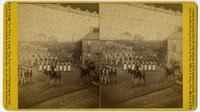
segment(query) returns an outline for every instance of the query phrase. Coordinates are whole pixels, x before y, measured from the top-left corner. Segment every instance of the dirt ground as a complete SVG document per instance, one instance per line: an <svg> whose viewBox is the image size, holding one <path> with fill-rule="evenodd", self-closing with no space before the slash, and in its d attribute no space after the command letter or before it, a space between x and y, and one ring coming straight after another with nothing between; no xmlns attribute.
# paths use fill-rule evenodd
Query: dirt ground
<svg viewBox="0 0 200 112"><path fill-rule="evenodd" d="M80 73L78 69L73 67L71 72L62 72L62 81L54 84L54 80L52 80L49 86L44 78L43 73L37 71L37 67L33 68L33 83L22 86L24 87L19 87L19 108L46 108L50 109L55 108L100 108L98 107L105 108L144 108L142 107L149 108L177 108L182 107L182 87L174 84L173 81L165 81L163 77L164 72L162 67L157 66L155 71L147 71L145 75L146 77L145 86L143 82L137 83L133 86L130 82L130 76L128 76L127 72L122 70L122 67L118 67L117 72L117 82L109 85L102 85L99 87L95 87L94 85L90 85L84 84L82 79L80 79Z"/></svg>

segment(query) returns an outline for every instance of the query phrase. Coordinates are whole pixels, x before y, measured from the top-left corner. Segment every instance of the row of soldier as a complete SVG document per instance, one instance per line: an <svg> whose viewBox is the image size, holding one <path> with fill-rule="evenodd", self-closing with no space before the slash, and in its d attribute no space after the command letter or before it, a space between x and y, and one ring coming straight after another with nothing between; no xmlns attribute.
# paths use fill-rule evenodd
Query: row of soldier
<svg viewBox="0 0 200 112"><path fill-rule="evenodd" d="M51 71L52 66L53 67L55 71L70 72L71 70L71 62L69 61L62 62L60 61L56 62L54 61L50 61L50 62L42 64L41 62L39 65L39 66L38 70L41 71L46 71L44 70L49 71Z"/></svg>
<svg viewBox="0 0 200 112"><path fill-rule="evenodd" d="M82 67L81 65L81 68L82 76L80 77L87 78L84 76L88 76L88 78L95 81L99 81L99 79L101 83L104 84L110 84L115 81L117 74L117 70L116 66L107 64L96 64L95 66L93 62L93 64L91 63L87 65L89 66L85 68L84 64ZM86 69L87 68L89 69ZM87 71L88 70L90 71Z"/></svg>
<svg viewBox="0 0 200 112"><path fill-rule="evenodd" d="M34 48L34 50L30 48L29 49L23 48L23 50L19 53L21 54L19 58L19 62L20 60L21 64L26 65L34 65L39 63L40 61L41 63L41 59L43 59L49 57L49 55L48 51L40 51L39 49L35 50Z"/></svg>
<svg viewBox="0 0 200 112"><path fill-rule="evenodd" d="M114 77L115 79L117 75L117 70L116 66L104 64L101 64L98 68L98 72L100 75L100 77L101 83L105 84L109 84L113 82L114 81Z"/></svg>
<svg viewBox="0 0 200 112"><path fill-rule="evenodd" d="M24 63L23 64L31 65L32 66L36 65L37 66L42 64L43 65L49 63L47 64L52 63L59 63L63 62L67 63L69 62L65 62L70 59L68 57L62 58L61 58L57 56L43 55L38 55L40 54L36 55L33 54L29 56L26 56L26 59L23 55L23 61Z"/></svg>
<svg viewBox="0 0 200 112"><path fill-rule="evenodd" d="M130 63L128 62L135 63L142 62L142 61L147 64L149 64L156 63L156 59L150 56L144 56L146 57L142 56L128 55L129 56L123 55L120 56L117 54L113 55L112 54L109 58L107 57L105 61L107 62L105 63L108 63L112 65L121 65L119 64L124 65L126 63Z"/></svg>
<svg viewBox="0 0 200 112"><path fill-rule="evenodd" d="M32 83L32 75L33 75L32 71L32 67L27 67L19 66L18 69L18 84L21 86L25 85L29 83Z"/></svg>
<svg viewBox="0 0 200 112"><path fill-rule="evenodd" d="M125 71L129 69L134 70L136 70L136 66L139 66L139 70L142 71L155 71L156 69L156 62L154 61L134 61L130 62L126 61L123 65L123 70L125 70Z"/></svg>

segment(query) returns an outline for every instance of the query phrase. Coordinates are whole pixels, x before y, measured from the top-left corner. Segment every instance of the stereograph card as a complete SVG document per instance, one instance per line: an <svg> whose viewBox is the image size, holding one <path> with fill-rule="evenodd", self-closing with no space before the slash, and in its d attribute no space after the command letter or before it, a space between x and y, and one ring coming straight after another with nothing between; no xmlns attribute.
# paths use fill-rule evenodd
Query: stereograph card
<svg viewBox="0 0 200 112"><path fill-rule="evenodd" d="M197 96L197 32L197 5L192 2L22 2L6 2L4 5L4 45L3 62L4 66L3 71L3 99L4 107L9 110L193 110L196 108Z"/></svg>

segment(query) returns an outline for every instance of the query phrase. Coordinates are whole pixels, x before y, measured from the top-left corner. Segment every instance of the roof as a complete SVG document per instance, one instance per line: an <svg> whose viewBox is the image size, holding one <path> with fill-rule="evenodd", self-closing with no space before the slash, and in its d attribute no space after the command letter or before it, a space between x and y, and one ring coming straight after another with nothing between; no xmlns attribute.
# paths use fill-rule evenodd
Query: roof
<svg viewBox="0 0 200 112"><path fill-rule="evenodd" d="M85 40L99 40L99 33L97 32L93 33L89 33L82 39Z"/></svg>

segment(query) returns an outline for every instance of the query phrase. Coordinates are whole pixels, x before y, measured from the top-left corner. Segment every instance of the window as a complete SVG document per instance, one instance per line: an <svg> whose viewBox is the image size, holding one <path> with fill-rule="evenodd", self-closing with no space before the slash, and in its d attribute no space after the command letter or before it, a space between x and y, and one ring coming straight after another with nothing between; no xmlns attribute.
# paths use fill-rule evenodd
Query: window
<svg viewBox="0 0 200 112"><path fill-rule="evenodd" d="M87 53L91 53L91 46L87 46Z"/></svg>
<svg viewBox="0 0 200 112"><path fill-rule="evenodd" d="M173 44L172 47L172 53L176 53L176 44Z"/></svg>
<svg viewBox="0 0 200 112"><path fill-rule="evenodd" d="M92 44L90 43L92 42L88 40L88 45Z"/></svg>

